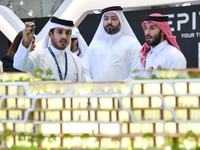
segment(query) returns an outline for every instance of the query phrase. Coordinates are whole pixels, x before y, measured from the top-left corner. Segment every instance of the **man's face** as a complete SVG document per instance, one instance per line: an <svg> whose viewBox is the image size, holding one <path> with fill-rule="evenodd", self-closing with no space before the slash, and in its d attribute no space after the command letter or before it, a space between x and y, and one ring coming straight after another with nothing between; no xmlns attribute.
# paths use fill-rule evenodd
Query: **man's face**
<svg viewBox="0 0 200 150"><path fill-rule="evenodd" d="M30 51L33 51L36 46L35 43L35 38L33 38L32 41L32 43Z"/></svg>
<svg viewBox="0 0 200 150"><path fill-rule="evenodd" d="M71 29L66 29L59 27L58 28L54 28L54 32L52 33L53 32L49 32L49 36L51 39L52 46L60 50L63 50L68 46L71 35Z"/></svg>
<svg viewBox="0 0 200 150"><path fill-rule="evenodd" d="M71 38L71 44L70 48L71 52L76 52L78 49L78 41L75 37L75 39Z"/></svg>
<svg viewBox="0 0 200 150"><path fill-rule="evenodd" d="M71 41L70 49L72 52L74 48L72 38Z"/></svg>
<svg viewBox="0 0 200 150"><path fill-rule="evenodd" d="M103 20L103 25L106 32L106 33L111 34L115 34L119 32L121 28L121 26L118 16L113 12L109 12L105 14Z"/></svg>
<svg viewBox="0 0 200 150"><path fill-rule="evenodd" d="M154 47L163 41L164 41L164 34L157 25L152 22L151 22L147 24L145 24L145 39L147 43L148 44L152 46L153 47Z"/></svg>

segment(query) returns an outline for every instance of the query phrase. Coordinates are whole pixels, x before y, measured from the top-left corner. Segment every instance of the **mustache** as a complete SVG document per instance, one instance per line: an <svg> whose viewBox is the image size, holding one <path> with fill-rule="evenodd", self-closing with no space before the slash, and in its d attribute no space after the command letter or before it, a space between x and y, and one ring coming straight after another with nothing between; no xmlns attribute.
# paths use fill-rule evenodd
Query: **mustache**
<svg viewBox="0 0 200 150"><path fill-rule="evenodd" d="M67 42L67 40L65 39L61 39L60 42Z"/></svg>
<svg viewBox="0 0 200 150"><path fill-rule="evenodd" d="M152 38L152 36L148 35L146 35L145 38Z"/></svg>
<svg viewBox="0 0 200 150"><path fill-rule="evenodd" d="M105 27L107 28L109 26L113 27L113 25L111 24L109 24Z"/></svg>

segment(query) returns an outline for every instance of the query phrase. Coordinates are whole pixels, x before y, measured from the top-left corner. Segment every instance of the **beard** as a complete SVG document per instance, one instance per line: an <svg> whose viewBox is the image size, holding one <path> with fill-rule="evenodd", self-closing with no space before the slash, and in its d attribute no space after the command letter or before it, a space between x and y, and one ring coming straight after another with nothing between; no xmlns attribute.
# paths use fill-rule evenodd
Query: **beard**
<svg viewBox="0 0 200 150"><path fill-rule="evenodd" d="M148 45L155 46L159 44L161 40L161 29L160 32L152 37L153 36L148 35L144 36L147 37L148 36L152 38L152 41L146 41Z"/></svg>
<svg viewBox="0 0 200 150"><path fill-rule="evenodd" d="M68 46L69 42L68 44L59 46L55 40L53 39L52 38L52 42L55 47L56 48L60 50L63 50ZM67 42L65 39L61 39L63 40Z"/></svg>
<svg viewBox="0 0 200 150"><path fill-rule="evenodd" d="M104 25L104 28L107 34L112 34L110 35L118 33L120 30L121 26L120 25L120 21L119 23L115 28L113 25L109 24L105 27ZM113 27L111 28L113 29L109 28L106 28L109 26Z"/></svg>

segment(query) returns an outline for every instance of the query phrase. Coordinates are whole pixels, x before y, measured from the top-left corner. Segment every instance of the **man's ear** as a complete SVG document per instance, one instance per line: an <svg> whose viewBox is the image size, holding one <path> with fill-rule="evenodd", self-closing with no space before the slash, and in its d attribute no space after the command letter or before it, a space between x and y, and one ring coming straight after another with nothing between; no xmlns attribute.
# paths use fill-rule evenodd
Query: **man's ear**
<svg viewBox="0 0 200 150"><path fill-rule="evenodd" d="M161 29L161 36L164 36L165 35L163 31Z"/></svg>
<svg viewBox="0 0 200 150"><path fill-rule="evenodd" d="M74 44L77 45L78 44L78 40L76 40L78 39L74 40Z"/></svg>
<svg viewBox="0 0 200 150"><path fill-rule="evenodd" d="M165 34L161 29L161 41L164 41L166 38Z"/></svg>
<svg viewBox="0 0 200 150"><path fill-rule="evenodd" d="M52 37L52 32L49 32L48 34L51 39Z"/></svg>

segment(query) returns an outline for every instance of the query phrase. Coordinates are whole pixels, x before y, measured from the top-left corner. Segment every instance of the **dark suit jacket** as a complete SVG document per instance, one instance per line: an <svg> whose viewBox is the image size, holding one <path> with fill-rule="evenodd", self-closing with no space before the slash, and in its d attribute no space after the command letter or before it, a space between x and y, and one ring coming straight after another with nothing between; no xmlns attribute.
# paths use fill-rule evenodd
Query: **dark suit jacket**
<svg viewBox="0 0 200 150"><path fill-rule="evenodd" d="M21 72L21 71L14 68L13 65L13 57L15 57L11 54L5 54L7 55L3 56L2 60L3 64L3 71L6 72Z"/></svg>

